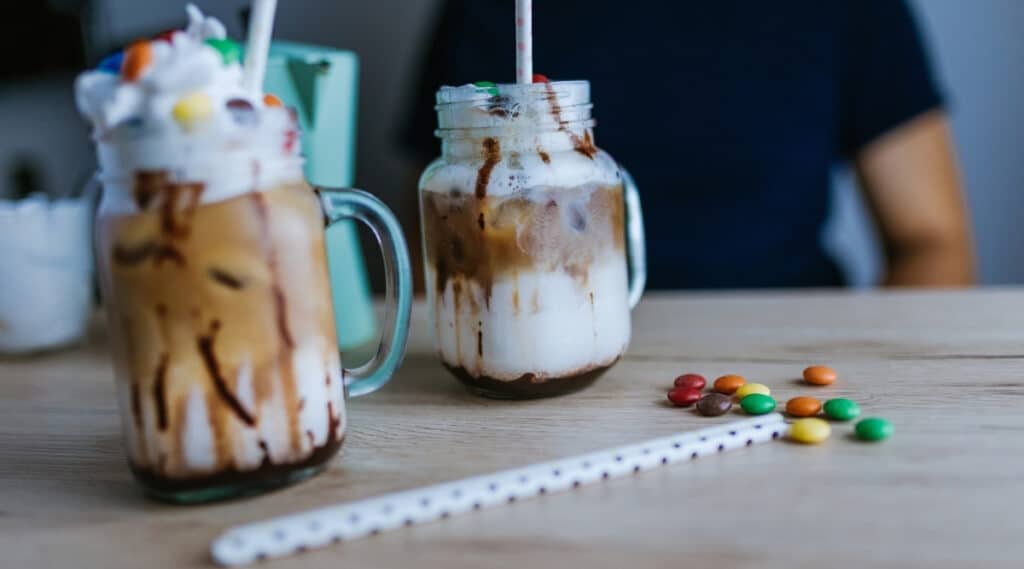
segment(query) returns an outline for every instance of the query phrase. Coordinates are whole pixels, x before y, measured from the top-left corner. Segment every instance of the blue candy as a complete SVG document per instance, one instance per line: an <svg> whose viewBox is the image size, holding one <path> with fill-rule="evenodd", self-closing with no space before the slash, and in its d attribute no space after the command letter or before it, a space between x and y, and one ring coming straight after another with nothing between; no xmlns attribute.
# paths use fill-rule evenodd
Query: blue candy
<svg viewBox="0 0 1024 569"><path fill-rule="evenodd" d="M111 73L117 74L120 72L124 56L124 52L120 50L109 55L102 60L97 67L98 70Z"/></svg>

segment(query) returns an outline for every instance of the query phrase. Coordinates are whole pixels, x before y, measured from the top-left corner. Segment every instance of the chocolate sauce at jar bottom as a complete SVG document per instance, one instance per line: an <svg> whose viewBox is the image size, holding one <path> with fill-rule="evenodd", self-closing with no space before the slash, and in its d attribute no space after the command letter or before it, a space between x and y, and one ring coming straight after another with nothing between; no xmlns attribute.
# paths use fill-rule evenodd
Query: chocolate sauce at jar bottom
<svg viewBox="0 0 1024 569"><path fill-rule="evenodd" d="M565 376L548 378L538 381L535 375L529 373L511 381L503 381L487 376L472 376L465 368L443 364L459 381L478 394L489 397L507 399L525 399L551 397L579 391L591 385L619 360L618 356L609 364L588 369Z"/></svg>
<svg viewBox="0 0 1024 569"><path fill-rule="evenodd" d="M140 483L157 498L173 499L172 494L225 488L224 498L254 493L288 484L293 480L289 475L307 468L313 468L324 464L337 453L344 440L344 436L337 438L332 430L330 437L324 445L315 448L310 456L298 462L277 464L271 462L269 457L265 457L263 463L255 469L242 471L233 468L214 473L185 478L172 478L156 473L150 469L131 466L132 472ZM237 492L227 490L228 487L237 487Z"/></svg>

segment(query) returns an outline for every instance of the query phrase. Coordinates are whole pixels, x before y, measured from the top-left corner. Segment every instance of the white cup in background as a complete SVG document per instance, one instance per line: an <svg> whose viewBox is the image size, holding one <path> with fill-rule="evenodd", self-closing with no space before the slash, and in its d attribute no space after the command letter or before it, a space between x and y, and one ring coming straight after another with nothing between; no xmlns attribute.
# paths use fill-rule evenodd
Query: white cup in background
<svg viewBox="0 0 1024 569"><path fill-rule="evenodd" d="M26 353L70 344L82 337L91 313L93 300L92 207L93 197L89 191L82 197L51 200L40 194L20 200L0 200L0 353Z"/></svg>

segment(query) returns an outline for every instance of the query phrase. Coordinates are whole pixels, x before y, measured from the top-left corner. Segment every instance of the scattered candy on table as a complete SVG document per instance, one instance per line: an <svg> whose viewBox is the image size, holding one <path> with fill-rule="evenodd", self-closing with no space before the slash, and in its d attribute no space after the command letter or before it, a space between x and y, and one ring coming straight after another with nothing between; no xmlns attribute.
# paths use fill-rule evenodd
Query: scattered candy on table
<svg viewBox="0 0 1024 569"><path fill-rule="evenodd" d="M739 375L730 374L719 377L714 383L713 390L719 394L733 395L740 386L746 383L745 378Z"/></svg>
<svg viewBox="0 0 1024 569"><path fill-rule="evenodd" d="M770 395L771 391L766 385L758 383L747 383L738 387L735 392L735 396L741 400L750 395L755 394Z"/></svg>
<svg viewBox="0 0 1024 569"><path fill-rule="evenodd" d="M679 376L675 379L674 384L675 387L686 387L699 390L704 389L706 385L706 379L701 375L692 373L688 373Z"/></svg>
<svg viewBox="0 0 1024 569"><path fill-rule="evenodd" d="M754 393L745 397L740 401L740 405L743 410L749 414L754 415L762 415L772 412L776 406L776 401L768 395L758 393Z"/></svg>
<svg viewBox="0 0 1024 569"><path fill-rule="evenodd" d="M855 433L858 438L867 441L881 441L891 436L894 430L891 422L882 418L873 417L864 419L858 422L855 427Z"/></svg>
<svg viewBox="0 0 1024 569"><path fill-rule="evenodd" d="M534 73L532 77L532 83L550 83L550 81L544 74Z"/></svg>
<svg viewBox="0 0 1024 569"><path fill-rule="evenodd" d="M125 50L120 72L124 80L131 82L137 81L151 64L153 58L152 49L149 41L143 40L132 44Z"/></svg>
<svg viewBox="0 0 1024 569"><path fill-rule="evenodd" d="M817 418L804 418L796 421L792 424L789 433L789 437L794 441L806 444L814 444L822 442L829 438L831 431L831 426L824 420Z"/></svg>
<svg viewBox="0 0 1024 569"><path fill-rule="evenodd" d="M835 370L826 366L817 365L806 368L803 372L803 377L806 382L815 385L829 385L835 382L837 378L837 374Z"/></svg>
<svg viewBox="0 0 1024 569"><path fill-rule="evenodd" d="M697 409L703 416L719 416L728 412L732 407L732 399L730 396L718 393L710 393L702 397L697 403Z"/></svg>
<svg viewBox="0 0 1024 569"><path fill-rule="evenodd" d="M702 394L699 389L697 389L686 387L676 387L667 392L667 396L668 400L677 406L686 407L694 404L700 399Z"/></svg>
<svg viewBox="0 0 1024 569"><path fill-rule="evenodd" d="M799 396L789 400L786 405L786 412L791 415L797 417L811 417L815 415L821 410L822 406L821 402L813 397Z"/></svg>
<svg viewBox="0 0 1024 569"><path fill-rule="evenodd" d="M195 91L182 96L177 102L172 109L172 115L177 122L186 130L190 130L194 128L199 124L205 121L212 115L213 111L211 99L205 92L199 91Z"/></svg>
<svg viewBox="0 0 1024 569"><path fill-rule="evenodd" d="M841 421L847 421L855 418L860 415L860 408L858 404L850 399L842 398L837 398L826 401L823 407L825 415L833 419Z"/></svg>
<svg viewBox="0 0 1024 569"><path fill-rule="evenodd" d="M216 50L221 54L224 64L227 65L241 61L241 48L238 43L230 39L207 38L205 43Z"/></svg>
<svg viewBox="0 0 1024 569"><path fill-rule="evenodd" d="M277 96L270 93L266 93L263 97L263 102L266 106L271 107L283 107L283 103Z"/></svg>
<svg viewBox="0 0 1024 569"><path fill-rule="evenodd" d="M723 415L731 410L735 396L743 410L750 415L763 415L774 411L777 404L768 386L758 383L747 383L744 377L734 374L724 375L715 380L711 393L701 396L701 390L708 385L704 376L694 373L686 373L677 377L667 395L670 402L681 407L688 407L696 403L696 409L702 416L713 417ZM859 404L849 398L836 398L828 400L824 403L814 397L798 396L788 400L784 409L790 416L800 418L792 423L789 436L793 441L806 444L816 444L824 441L830 437L832 429L828 421L814 416L823 411L827 418L839 421L849 421L859 416L861 411ZM857 437L866 441L880 441L890 437L893 432L893 424L886 419L874 417L862 420L855 425L854 432ZM818 365L805 368L803 375L806 382L815 385L829 385L835 382L838 375L835 370L827 366Z"/></svg>

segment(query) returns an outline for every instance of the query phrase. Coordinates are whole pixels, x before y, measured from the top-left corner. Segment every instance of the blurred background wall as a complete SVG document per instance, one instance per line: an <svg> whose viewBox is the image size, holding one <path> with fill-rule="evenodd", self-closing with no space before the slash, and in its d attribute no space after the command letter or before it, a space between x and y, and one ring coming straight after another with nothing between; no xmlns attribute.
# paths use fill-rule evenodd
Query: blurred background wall
<svg viewBox="0 0 1024 569"><path fill-rule="evenodd" d="M1019 221L1024 205L1024 103L1024 0L912 0L949 99L980 259L980 279L987 284L1024 283L1024 224ZM356 182L396 207L416 190L404 174L411 166L396 141L411 100L412 84L440 0L281 0L275 36L282 38L356 50L362 61ZM21 75L0 79L0 195L9 195L15 188L34 185L66 192L84 180L93 164L85 126L76 116L71 95L71 70ZM82 35L88 47L86 57L93 57L136 37L152 34L182 24L184 0L55 0L51 5L72 12L88 4ZM873 284L881 271L875 237L849 173L837 167L836 209L824 238L858 286ZM241 37L240 11L249 3L244 0L199 0L204 10L223 19L233 37ZM513 78L512 49L506 66L487 79L499 81ZM537 54L537 68L543 70L543 54ZM598 115L609 111L596 102Z"/></svg>

